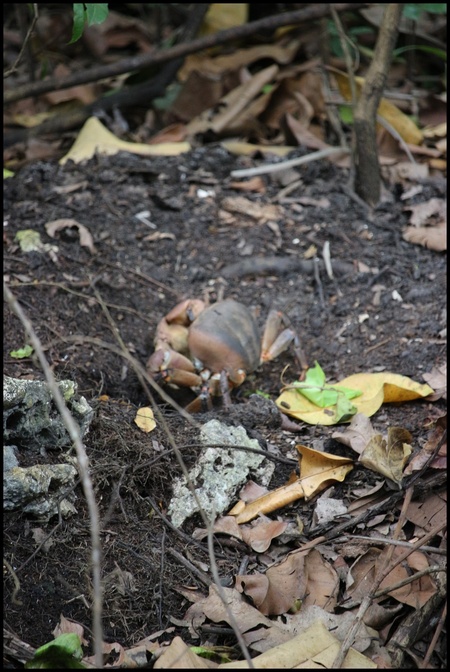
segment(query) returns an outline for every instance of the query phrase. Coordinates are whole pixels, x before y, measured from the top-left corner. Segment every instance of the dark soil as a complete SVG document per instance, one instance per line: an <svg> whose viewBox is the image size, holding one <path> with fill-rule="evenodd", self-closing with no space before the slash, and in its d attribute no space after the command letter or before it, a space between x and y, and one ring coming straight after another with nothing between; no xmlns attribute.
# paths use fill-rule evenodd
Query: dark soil
<svg viewBox="0 0 450 672"><path fill-rule="evenodd" d="M171 495L171 482L181 471L165 431L161 427L146 436L133 423L136 408L149 402L129 362L101 342L119 347L117 329L128 350L143 364L151 352L156 324L168 310L185 297L235 298L256 311L261 328L270 307L282 308L299 334L310 365L317 360L331 380L362 371L392 371L423 382L422 376L445 359L445 342L440 335L446 324L446 261L443 255L403 242L401 232L407 220L400 184L392 186L388 199L371 214L347 189L348 172L325 162L311 163L299 171L302 183L282 204L284 211L277 228L238 215L231 221L220 215L224 197L243 195L230 187L230 171L262 162L234 157L219 146L209 146L180 157L150 159L125 155L94 160L84 166L35 163L5 182L5 272L11 288L32 321L57 379L73 378L97 414L85 441L102 518L103 572L106 577L119 569L133 576L121 589L114 577L105 583L104 639L128 646L184 617L188 604L178 591L181 586L206 587L178 559L176 551L193 562L208 562L206 543L193 542L190 535L201 519L190 520L179 534L162 519ZM21 589L13 601L14 582L5 575L6 626L35 648L50 640L61 614L84 625L89 638L91 593L89 521L83 494L78 486L77 515L56 527L49 552L36 551L31 529L40 526L48 534L58 519L40 525L18 513L5 516L4 555L17 574ZM249 394L257 390L276 398L281 386L280 375L289 366L283 378L294 379L300 371L292 351L253 373L233 395L235 406L244 409L243 422L261 438L261 448L274 443L281 456L293 457L291 450L297 440L308 445L320 440L327 450L344 450L330 439L332 429L302 425L298 435L283 430L272 421L270 411L244 419ZM427 432L422 423L436 405L425 401L383 407L372 421L384 433L389 425L400 425L412 431L414 445L421 445ZM36 360L12 360L9 353L25 344L22 324L5 308L4 368L7 375L24 378L43 378ZM198 431L167 404L161 406L170 430L189 467L197 456ZM71 217L87 227L95 240L96 254L81 246L77 229L65 229L55 241L46 234L46 222ZM22 229L38 230L44 242L58 245L56 262L47 254L21 252L14 235ZM313 244L320 258L324 242L329 242L336 275L331 281L320 263L315 271L298 263ZM221 576L231 579L247 550L238 545L216 547ZM265 195L243 194L258 203L275 203L281 187L268 177ZM354 485L375 475L357 468L341 487L341 494L350 498ZM307 539L311 504L300 501L279 514L305 517ZM416 202L442 195L446 187L429 181ZM288 259L287 270L273 264L262 273L258 258ZM286 482L292 467L280 462L272 486ZM298 205L298 198L328 199L329 206ZM217 410L220 419L236 421L237 411ZM134 216L147 209L154 229ZM172 234L152 241L144 239L154 233ZM27 462L26 447L21 447L21 465ZM57 453L39 459L62 461ZM186 642L189 638L186 629L176 628ZM160 642L173 637L174 632L160 637Z"/></svg>

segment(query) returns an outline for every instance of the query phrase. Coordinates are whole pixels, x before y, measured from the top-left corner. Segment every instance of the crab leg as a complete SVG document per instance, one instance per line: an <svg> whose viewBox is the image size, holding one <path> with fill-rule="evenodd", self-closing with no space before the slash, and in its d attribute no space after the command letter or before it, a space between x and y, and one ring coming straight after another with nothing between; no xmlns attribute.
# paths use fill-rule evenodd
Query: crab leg
<svg viewBox="0 0 450 672"><path fill-rule="evenodd" d="M264 332L262 340L261 353L261 362L270 361L275 358L289 347L296 337L294 330L287 328L281 331L282 326L286 320L280 311L271 310L267 318Z"/></svg>

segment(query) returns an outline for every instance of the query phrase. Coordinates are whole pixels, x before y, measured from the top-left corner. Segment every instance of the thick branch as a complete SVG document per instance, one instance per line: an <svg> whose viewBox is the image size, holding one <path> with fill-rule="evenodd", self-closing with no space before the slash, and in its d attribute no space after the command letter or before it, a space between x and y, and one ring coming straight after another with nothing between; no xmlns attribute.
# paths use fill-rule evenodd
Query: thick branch
<svg viewBox="0 0 450 672"><path fill-rule="evenodd" d="M181 44L166 50L129 58L110 65L102 66L85 71L76 72L63 79L50 78L44 81L31 83L5 91L4 96L4 103L10 103L25 98L90 82L115 76L133 71L138 71L149 66L159 64L209 48L247 37L261 31L273 30L282 26L310 21L327 15L330 11L330 5L314 5L301 9L266 18L197 39L187 44ZM368 3L338 3L334 5L335 11L353 10L367 7Z"/></svg>

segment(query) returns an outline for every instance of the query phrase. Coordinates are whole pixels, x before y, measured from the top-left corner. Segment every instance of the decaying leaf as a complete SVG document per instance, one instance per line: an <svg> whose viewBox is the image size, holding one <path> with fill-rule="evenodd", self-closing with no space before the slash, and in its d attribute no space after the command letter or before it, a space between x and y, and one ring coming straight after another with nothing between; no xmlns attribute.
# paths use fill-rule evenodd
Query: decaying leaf
<svg viewBox="0 0 450 672"><path fill-rule="evenodd" d="M349 427L345 431L332 433L333 438L348 446L360 454L359 461L366 467L388 478L396 483L400 484L404 475L404 468L412 452L412 448L409 444L412 438L407 430L400 427L388 427L387 439L375 432L369 419L360 412L352 420Z"/></svg>
<svg viewBox="0 0 450 672"><path fill-rule="evenodd" d="M412 438L411 434L405 429L398 427L389 427L388 430L387 440L378 434L371 438L361 454L359 460L364 466L390 479L398 485L402 482L404 468L408 459L412 452L412 448L409 444Z"/></svg>
<svg viewBox="0 0 450 672"><path fill-rule="evenodd" d="M74 227L78 229L80 238L80 245L88 248L91 254L96 254L97 251L94 244L92 236L88 228L74 219L63 219L54 220L45 224L45 228L49 237L55 238L55 233L66 228L70 228Z"/></svg>
<svg viewBox="0 0 450 672"><path fill-rule="evenodd" d="M434 226L422 227L418 228L414 227L406 227L403 231L402 236L404 240L413 244L417 244L432 250L439 252L447 251L447 230L446 225L444 222Z"/></svg>
<svg viewBox="0 0 450 672"><path fill-rule="evenodd" d="M254 605L265 615L276 615L288 612L293 606L296 600L304 599L306 592L306 575L304 569L305 556L299 553L295 553L288 556L280 563L268 569L265 574L258 573L236 577L236 587L238 591L243 593L250 597Z"/></svg>
<svg viewBox="0 0 450 672"><path fill-rule="evenodd" d="M445 362L438 366L434 366L430 373L424 373L423 378L427 384L429 384L435 391L430 400L434 401L440 398L447 399L447 363Z"/></svg>
<svg viewBox="0 0 450 672"><path fill-rule="evenodd" d="M25 229L17 232L15 238L19 244L22 251L25 252L31 252L48 253L53 262L57 264L59 262L56 254L59 250L57 246L47 243L43 243L39 232L32 229Z"/></svg>
<svg viewBox="0 0 450 672"><path fill-rule="evenodd" d="M334 431L331 437L337 440L353 449L357 453L361 454L369 441L375 434L372 424L369 418L362 413L357 413L352 419L349 426L342 431Z"/></svg>
<svg viewBox="0 0 450 672"><path fill-rule="evenodd" d="M378 569L383 566L387 556L388 549L381 550L376 548L371 548L352 565L350 572L348 585L345 595L346 599L352 598L358 600L364 598L370 590ZM419 609L436 593L436 587L430 576L426 575L419 579L411 582L400 588L395 588L387 594L400 602ZM416 572L426 569L429 565L426 555L416 550L408 556L405 561L392 569L380 585L380 589L385 589L396 585ZM395 557L403 553L403 549L397 547L393 552L391 562L395 563Z"/></svg>

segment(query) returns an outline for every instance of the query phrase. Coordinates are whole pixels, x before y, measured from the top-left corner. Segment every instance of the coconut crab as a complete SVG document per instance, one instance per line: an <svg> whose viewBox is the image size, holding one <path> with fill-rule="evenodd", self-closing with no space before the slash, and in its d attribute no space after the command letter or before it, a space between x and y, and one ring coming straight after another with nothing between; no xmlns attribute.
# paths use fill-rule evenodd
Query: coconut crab
<svg viewBox="0 0 450 672"><path fill-rule="evenodd" d="M148 360L145 368L155 380L177 387L189 387L199 395L187 407L188 411L195 412L212 406L211 397L223 396L225 403L229 403L229 390L242 384L248 374L252 372L263 362L272 360L289 347L296 338L295 331L284 326L285 318L281 312L271 310L261 340L256 322L248 307L232 299L226 299L208 306L203 300L187 299L178 304L158 323L154 342L155 350Z"/></svg>

